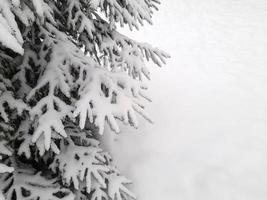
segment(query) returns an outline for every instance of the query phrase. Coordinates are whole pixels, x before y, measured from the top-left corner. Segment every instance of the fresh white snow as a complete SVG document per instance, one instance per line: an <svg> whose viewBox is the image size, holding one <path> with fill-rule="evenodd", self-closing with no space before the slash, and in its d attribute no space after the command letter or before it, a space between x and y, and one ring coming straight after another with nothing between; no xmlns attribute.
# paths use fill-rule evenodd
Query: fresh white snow
<svg viewBox="0 0 267 200"><path fill-rule="evenodd" d="M113 136L111 140L115 138L115 142L109 146L118 165L134 182L133 188L136 192L140 200L179 200L267 200L267 68L267 2L263 0L201 0L180 0L178 1L164 1L154 19L154 26L146 26L138 32L130 33L134 38L149 42L167 51L172 57L165 68L157 69L152 65L152 80L150 84L150 92L154 102L149 106L151 115L155 122L154 126L140 120L140 127L137 131L125 128L119 137Z"/></svg>

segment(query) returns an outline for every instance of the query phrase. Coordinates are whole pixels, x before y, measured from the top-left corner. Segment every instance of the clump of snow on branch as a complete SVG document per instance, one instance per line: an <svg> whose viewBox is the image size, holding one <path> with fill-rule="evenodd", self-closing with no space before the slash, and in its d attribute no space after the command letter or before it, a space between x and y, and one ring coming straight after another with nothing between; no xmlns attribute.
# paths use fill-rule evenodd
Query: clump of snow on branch
<svg viewBox="0 0 267 200"><path fill-rule="evenodd" d="M6 147L6 143L2 140L1 142L0 140L0 160L1 160L3 155L11 156L12 154L12 152ZM14 171L14 168L12 167L10 167L2 163L0 163L0 174L3 173L10 173ZM0 185L0 200L4 200L5 199L2 193L2 188Z"/></svg>
<svg viewBox="0 0 267 200"><path fill-rule="evenodd" d="M5 192L7 199L14 199L14 195L17 200L74 200L76 198L71 191L65 188L61 188L59 184L57 184L55 179L47 179L40 174L42 173L34 173L33 169L20 169L15 170L11 176L4 177L2 178L6 179L4 184L0 186Z"/></svg>
<svg viewBox="0 0 267 200"><path fill-rule="evenodd" d="M93 9L95 9L99 8L103 11L105 11L106 16L110 21L111 23L115 23L117 22L122 26L127 23L131 30L134 27L138 29L139 28L139 24L143 25L144 21L146 21L151 24L152 23L152 19L153 9L157 9L157 5L160 1L151 0L147 1L141 0L136 0L134 1L130 0L126 0L122 2L120 2L116 0L98 0L86 1L86 0L83 2L89 2L89 3Z"/></svg>
<svg viewBox="0 0 267 200"><path fill-rule="evenodd" d="M4 141L0 141L0 159L1 159L3 155L11 156L12 154L12 152L6 147L6 143ZM8 167L7 165L0 163L0 173L11 173L14 169L12 167Z"/></svg>
<svg viewBox="0 0 267 200"><path fill-rule="evenodd" d="M73 185L76 190L84 189L88 194L93 191L93 199L101 199L102 197L106 199L106 194L112 199L120 199L127 196L135 199L135 195L124 186L130 183L132 183L124 177L119 174L115 167L110 164L110 159L109 155L104 152L99 146L99 142L92 138L91 132L84 131L80 132L79 128L74 127L72 123L69 123L66 130L70 138L65 142L69 143L66 145L60 144L64 146L60 154L56 156L54 161L49 167L54 171L59 171L63 181L65 185Z"/></svg>

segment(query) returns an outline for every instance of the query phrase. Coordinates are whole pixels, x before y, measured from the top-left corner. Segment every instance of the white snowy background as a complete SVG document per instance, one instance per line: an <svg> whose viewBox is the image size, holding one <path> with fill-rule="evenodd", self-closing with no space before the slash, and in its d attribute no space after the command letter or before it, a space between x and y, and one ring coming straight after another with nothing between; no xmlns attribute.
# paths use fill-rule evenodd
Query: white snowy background
<svg viewBox="0 0 267 200"><path fill-rule="evenodd" d="M134 130L126 128L109 147L115 156L117 165L129 177L134 181L133 188L141 200L267 200L267 194L267 0L169 0L163 1L159 12L155 13L153 26L146 25L140 31L129 33L135 39L148 42L167 51L172 57L164 68L158 69L151 65L152 73L152 80L149 84L153 103L148 105L149 111L155 122L152 126L141 120L139 130Z"/></svg>

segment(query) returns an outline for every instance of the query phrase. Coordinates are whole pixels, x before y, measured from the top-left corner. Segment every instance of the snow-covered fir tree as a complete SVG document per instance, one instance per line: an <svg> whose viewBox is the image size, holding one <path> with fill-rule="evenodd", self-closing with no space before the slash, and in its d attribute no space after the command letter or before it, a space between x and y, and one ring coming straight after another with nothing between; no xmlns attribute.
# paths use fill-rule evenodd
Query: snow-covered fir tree
<svg viewBox="0 0 267 200"><path fill-rule="evenodd" d="M134 194L125 187L130 183L113 165L110 156L100 148L98 134L102 134L106 122L115 133L121 130L116 120L121 120L124 124L138 127L136 113L150 120L145 111L144 101L149 100L145 93L146 87L142 80L150 78L149 71L145 64L145 60L151 60L160 67L168 56L166 53L145 43L137 42L118 32L116 26L128 25L130 29L137 28L145 22L151 23L152 12L157 8L158 0L0 0L0 7L0 160L0 200L86 200L123 200L135 198Z"/></svg>

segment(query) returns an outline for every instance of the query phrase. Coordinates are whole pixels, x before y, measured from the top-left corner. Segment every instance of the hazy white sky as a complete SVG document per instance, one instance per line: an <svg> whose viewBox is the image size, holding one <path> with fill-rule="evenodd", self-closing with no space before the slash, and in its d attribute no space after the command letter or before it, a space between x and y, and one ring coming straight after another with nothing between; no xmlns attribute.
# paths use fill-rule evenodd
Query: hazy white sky
<svg viewBox="0 0 267 200"><path fill-rule="evenodd" d="M267 0L171 0L163 2L154 18L154 25L145 27L138 32L130 33L135 38L142 41L146 41L167 51L172 57L164 68L160 69L151 66L153 79L150 84L150 92L154 102L148 106L149 110L155 121L155 125L149 125L141 120L141 125L138 131L126 129L114 146L112 150L116 155L118 164L129 177L134 180L134 189L140 200L232 200L267 200L267 47Z"/></svg>

